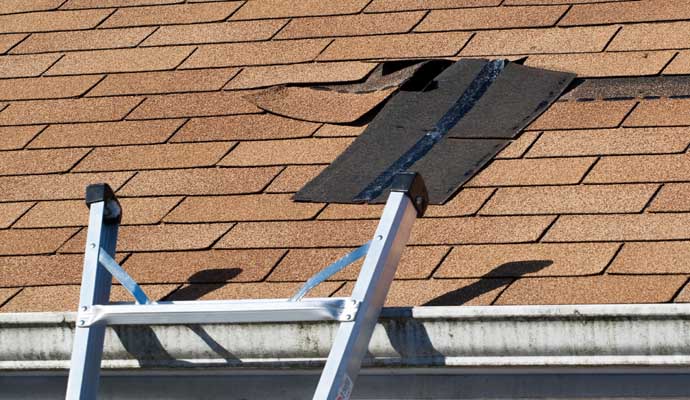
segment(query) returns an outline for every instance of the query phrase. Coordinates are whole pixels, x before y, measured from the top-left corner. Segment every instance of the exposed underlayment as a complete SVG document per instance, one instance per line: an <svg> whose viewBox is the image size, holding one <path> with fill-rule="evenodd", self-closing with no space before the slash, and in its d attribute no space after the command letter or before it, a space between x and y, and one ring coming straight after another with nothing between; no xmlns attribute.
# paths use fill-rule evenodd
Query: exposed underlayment
<svg viewBox="0 0 690 400"><path fill-rule="evenodd" d="M122 202L124 213L117 259L155 299L229 299L291 296L311 274L370 239L382 206L293 202L291 197L346 150L364 130L380 106L355 123L339 124L305 121L268 113L247 100L247 96L277 85L317 88L347 94L380 90L383 79L397 77L423 60L520 59L525 66L572 73L585 82L549 107L443 206L433 205L416 225L388 297L388 305L452 304L655 303L690 301L690 155L690 99L686 99L690 64L690 0L595 1L565 0L401 0L303 1L271 0L200 2L107 0L43 0L39 1L0 1L0 312L74 310L78 300L87 217L82 193L88 183L109 182ZM357 263L317 288L318 296L347 295L359 268ZM130 299L118 285L114 287L113 300ZM447 140L448 147L475 138Z"/></svg>
<svg viewBox="0 0 690 400"><path fill-rule="evenodd" d="M556 99L573 78L572 74L540 70L501 60L491 61L476 59L459 61L445 68L437 75L415 76L412 80L425 83L412 88L405 84L382 109L350 147L317 177L302 188L293 198L300 201L347 203L370 202L384 203L388 194L387 189L396 173L408 170L418 172L425 178L431 204L443 204L455 194L460 186L471 178L515 137Z"/></svg>

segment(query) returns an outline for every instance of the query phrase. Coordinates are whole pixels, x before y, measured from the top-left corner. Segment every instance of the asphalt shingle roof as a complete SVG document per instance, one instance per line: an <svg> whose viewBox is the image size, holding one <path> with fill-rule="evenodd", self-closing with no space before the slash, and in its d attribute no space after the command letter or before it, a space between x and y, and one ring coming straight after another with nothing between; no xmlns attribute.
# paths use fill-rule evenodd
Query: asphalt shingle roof
<svg viewBox="0 0 690 400"><path fill-rule="evenodd" d="M402 0L304 1L264 0L202 2L175 0L7 0L0 2L0 312L72 310L77 306L87 211L82 201L85 184L106 181L115 189L125 208L117 258L152 297L174 299L288 296L315 271L370 238L381 210L381 206L296 203L289 196L321 171L361 133L363 127L305 122L264 112L244 97L257 89L283 83L327 83L362 80L382 59L503 57L514 60L526 57L525 65L578 73L578 78L661 77L690 74L690 1L680 0ZM565 95L444 206L431 206L425 218L417 222L389 296L389 305L458 304L625 303L687 301L690 266L690 101L673 95L583 99ZM316 296L340 295L351 289L357 266L319 287ZM121 300L127 296L117 287L112 297Z"/></svg>

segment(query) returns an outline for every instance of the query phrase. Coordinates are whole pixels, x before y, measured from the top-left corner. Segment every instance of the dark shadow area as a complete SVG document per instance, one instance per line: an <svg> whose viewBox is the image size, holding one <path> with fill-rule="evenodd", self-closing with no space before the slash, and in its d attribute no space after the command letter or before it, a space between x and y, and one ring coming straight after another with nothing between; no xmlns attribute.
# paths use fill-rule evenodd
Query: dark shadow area
<svg viewBox="0 0 690 400"><path fill-rule="evenodd" d="M187 325L188 328L193 332L218 356L224 359L229 364L234 366L242 364L242 361L237 357L226 349L219 343L205 330L203 326L199 325Z"/></svg>
<svg viewBox="0 0 690 400"><path fill-rule="evenodd" d="M389 313L383 312L384 318L380 320L392 345L400 357L399 364L407 366L417 364L427 366L445 366L445 356L434 348L423 322L414 319L411 308L399 308L394 310L388 309ZM477 297L501 287L510 282L510 278L518 277L528 273L534 273L554 263L550 260L530 260L528 261L519 261L502 264L481 277L476 283L451 291L429 301L423 306L452 306L464 304ZM370 359L374 356L368 353L366 357Z"/></svg>
<svg viewBox="0 0 690 400"><path fill-rule="evenodd" d="M139 362L142 367L154 367L164 365L184 365L188 363L174 358L167 352L151 327L143 325L119 325L111 327L128 353Z"/></svg>
<svg viewBox="0 0 690 400"><path fill-rule="evenodd" d="M445 356L434 348L425 327L423 323L411 317L403 318L381 319L380 322L383 326L391 345L399 355L401 365L409 366L417 364L427 366L439 366L444 365ZM368 357L374 358L369 352Z"/></svg>
<svg viewBox="0 0 690 400"><path fill-rule="evenodd" d="M466 303L473 299L503 286L509 282L509 278L519 277L525 274L536 272L554 263L550 260L531 260L527 261L519 261L506 263L499 266L488 273L482 276L480 280L470 285L448 292L433 299L424 304L424 306L444 306L461 305Z"/></svg>
<svg viewBox="0 0 690 400"><path fill-rule="evenodd" d="M585 82L585 78L579 78L575 77L570 83L563 91L561 95L561 98L567 98L569 94Z"/></svg>
<svg viewBox="0 0 690 400"><path fill-rule="evenodd" d="M193 300L199 299L205 295L222 287L237 276L242 272L242 268L225 268L223 269L210 269L199 271L189 277L187 281L192 285L186 285L166 297L165 300L170 301Z"/></svg>
<svg viewBox="0 0 690 400"><path fill-rule="evenodd" d="M190 365L186 362L176 359L167 352L151 327L143 325L139 326L124 325L112 327L126 351L144 367L150 367L176 365ZM187 279L188 283L194 285L187 285L167 296L165 300L169 301L178 300L195 300L223 286L241 273L242 268L225 268L223 269L209 269L196 272ZM202 339L216 355L226 360L229 364L238 365L241 361L210 336L206 330L200 325L186 325L189 329Z"/></svg>

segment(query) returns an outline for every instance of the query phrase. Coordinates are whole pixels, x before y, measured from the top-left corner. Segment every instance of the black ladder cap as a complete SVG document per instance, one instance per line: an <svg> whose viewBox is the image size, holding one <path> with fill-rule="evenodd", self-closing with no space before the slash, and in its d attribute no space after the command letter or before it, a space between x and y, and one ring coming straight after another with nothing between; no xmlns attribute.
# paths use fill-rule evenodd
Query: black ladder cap
<svg viewBox="0 0 690 400"><path fill-rule="evenodd" d="M119 202L112 189L107 183L100 183L96 184L91 184L86 187L85 202L89 208L91 204L99 202L105 202L104 221L109 222L121 222L122 212Z"/></svg>
<svg viewBox="0 0 690 400"><path fill-rule="evenodd" d="M426 211L429 201L428 193L422 175L416 172L402 172L395 175L391 184L391 192L401 192L406 193L411 200L417 212L417 217L422 217Z"/></svg>

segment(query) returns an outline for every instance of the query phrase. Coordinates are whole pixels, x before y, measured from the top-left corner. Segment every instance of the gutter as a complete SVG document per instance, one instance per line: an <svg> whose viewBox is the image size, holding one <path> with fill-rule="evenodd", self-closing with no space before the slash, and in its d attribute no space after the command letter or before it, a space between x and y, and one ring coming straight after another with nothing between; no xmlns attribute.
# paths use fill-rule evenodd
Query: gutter
<svg viewBox="0 0 690 400"><path fill-rule="evenodd" d="M468 306L396 308L384 309L369 346L371 356L364 360L364 366L388 369L403 367L427 368L494 369L536 367L664 369L690 367L690 304L637 304L631 305L503 306L473 307ZM318 368L323 365L337 328L337 322L310 322L304 323L132 326L107 327L102 367L107 370L123 370L207 368L233 369L237 367L259 368L264 370ZM0 315L0 371L19 373L33 371L63 371L68 368L76 313L18 313Z"/></svg>

